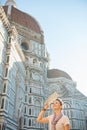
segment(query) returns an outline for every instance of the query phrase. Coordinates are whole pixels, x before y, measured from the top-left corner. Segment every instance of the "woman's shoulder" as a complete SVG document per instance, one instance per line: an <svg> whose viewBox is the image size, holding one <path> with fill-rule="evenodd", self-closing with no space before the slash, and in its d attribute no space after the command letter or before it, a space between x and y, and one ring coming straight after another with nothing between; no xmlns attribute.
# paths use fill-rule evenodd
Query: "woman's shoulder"
<svg viewBox="0 0 87 130"><path fill-rule="evenodd" d="M62 118L63 122L65 122L69 123L69 119L68 116L63 114Z"/></svg>
<svg viewBox="0 0 87 130"><path fill-rule="evenodd" d="M68 119L68 116L63 114L63 116L62 117L66 119Z"/></svg>

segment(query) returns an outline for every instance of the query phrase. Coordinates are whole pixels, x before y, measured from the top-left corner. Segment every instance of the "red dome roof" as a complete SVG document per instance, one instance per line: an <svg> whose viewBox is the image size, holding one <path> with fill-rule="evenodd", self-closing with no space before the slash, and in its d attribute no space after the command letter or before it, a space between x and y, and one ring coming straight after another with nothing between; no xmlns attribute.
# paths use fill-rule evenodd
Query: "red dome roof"
<svg viewBox="0 0 87 130"><path fill-rule="evenodd" d="M11 21L12 21L25 27L29 29L38 33L41 33L42 31L38 23L35 18L34 18L28 14L21 11L17 9L12 6L11 13ZM4 6L3 8L4 8L6 14L7 14L8 6Z"/></svg>
<svg viewBox="0 0 87 130"><path fill-rule="evenodd" d="M49 69L47 72L47 77L50 78L55 78L64 77L70 80L72 80L72 79L66 72L56 69Z"/></svg>

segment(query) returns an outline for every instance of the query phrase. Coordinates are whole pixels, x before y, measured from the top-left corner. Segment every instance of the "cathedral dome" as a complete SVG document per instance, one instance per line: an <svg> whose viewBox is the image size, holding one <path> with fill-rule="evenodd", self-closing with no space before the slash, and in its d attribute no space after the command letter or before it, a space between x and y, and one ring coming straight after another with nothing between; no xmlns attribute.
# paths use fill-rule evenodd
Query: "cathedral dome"
<svg viewBox="0 0 87 130"><path fill-rule="evenodd" d="M49 69L47 72L47 77L50 78L55 78L64 77L70 80L72 80L72 78L65 72L58 69Z"/></svg>
<svg viewBox="0 0 87 130"><path fill-rule="evenodd" d="M29 29L37 33L41 33L42 31L39 24L36 20L35 18L28 14L19 10L16 8L12 6L10 14L10 17L11 21L16 23ZM7 5L2 7L4 8L6 14L8 14L8 10L9 6Z"/></svg>

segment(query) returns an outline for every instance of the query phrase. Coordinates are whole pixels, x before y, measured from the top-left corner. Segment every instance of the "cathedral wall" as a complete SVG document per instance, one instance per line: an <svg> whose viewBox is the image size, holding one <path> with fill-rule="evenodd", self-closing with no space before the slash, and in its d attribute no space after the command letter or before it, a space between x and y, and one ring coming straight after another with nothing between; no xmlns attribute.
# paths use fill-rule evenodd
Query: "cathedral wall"
<svg viewBox="0 0 87 130"><path fill-rule="evenodd" d="M4 75L4 66L6 58L5 56L6 54L6 47L7 35L8 37L7 31L3 24L2 20L0 18L0 105L1 103L1 99L2 87L2 83Z"/></svg>
<svg viewBox="0 0 87 130"><path fill-rule="evenodd" d="M10 36L1 19L0 20L0 127L4 127L3 126L4 123L7 129L15 128L13 129L16 130L18 124L14 122L19 122L20 117L23 117L23 107L24 101L25 95L24 97L25 85L25 71L24 62L21 56L19 55L22 53L18 52L21 50L19 49L18 51L17 44L17 40L15 38L13 32Z"/></svg>

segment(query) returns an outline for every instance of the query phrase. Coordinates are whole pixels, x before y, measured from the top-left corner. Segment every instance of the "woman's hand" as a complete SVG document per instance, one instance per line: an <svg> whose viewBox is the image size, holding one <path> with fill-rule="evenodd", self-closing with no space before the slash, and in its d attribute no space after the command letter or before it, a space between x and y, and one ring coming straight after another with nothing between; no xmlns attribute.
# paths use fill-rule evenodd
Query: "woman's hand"
<svg viewBox="0 0 87 130"><path fill-rule="evenodd" d="M45 104L43 108L45 110L47 110L49 108L49 104Z"/></svg>

